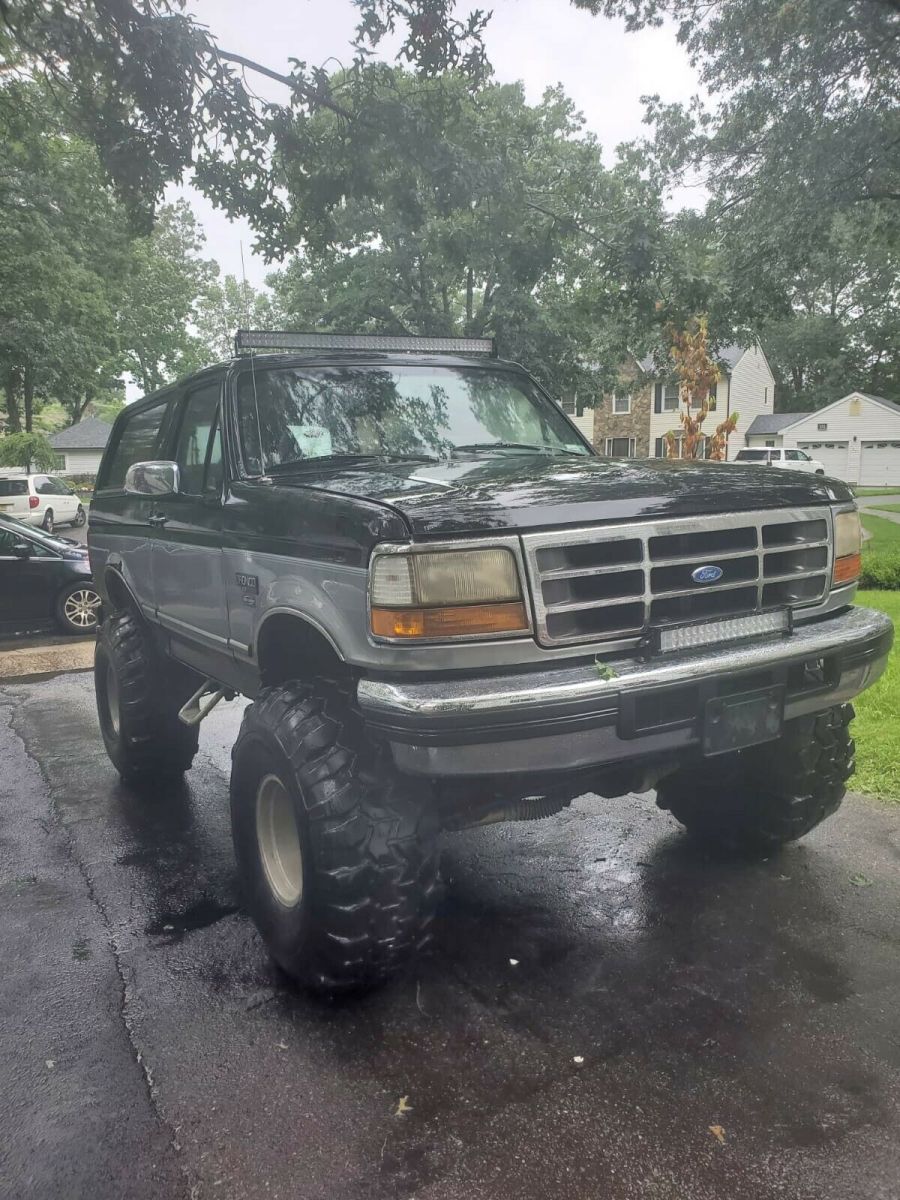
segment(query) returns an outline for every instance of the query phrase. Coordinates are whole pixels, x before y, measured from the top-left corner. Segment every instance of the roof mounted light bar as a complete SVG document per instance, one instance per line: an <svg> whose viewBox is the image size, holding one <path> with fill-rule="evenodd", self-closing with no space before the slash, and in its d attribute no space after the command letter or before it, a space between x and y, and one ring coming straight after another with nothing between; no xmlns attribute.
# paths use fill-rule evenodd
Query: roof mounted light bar
<svg viewBox="0 0 900 1200"><path fill-rule="evenodd" d="M276 351L309 350L338 351L343 350L360 351L466 354L484 354L497 357L495 338L481 338L340 334L285 331L261 331L239 330L235 336L235 350L238 355L259 350Z"/></svg>

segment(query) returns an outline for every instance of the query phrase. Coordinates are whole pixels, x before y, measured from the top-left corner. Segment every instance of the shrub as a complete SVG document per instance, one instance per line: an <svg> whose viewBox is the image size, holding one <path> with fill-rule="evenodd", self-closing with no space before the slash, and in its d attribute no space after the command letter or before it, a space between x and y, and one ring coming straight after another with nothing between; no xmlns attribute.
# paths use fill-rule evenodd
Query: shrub
<svg viewBox="0 0 900 1200"><path fill-rule="evenodd" d="M859 586L865 588L887 590L900 590L900 551L864 551L862 557L862 572Z"/></svg>

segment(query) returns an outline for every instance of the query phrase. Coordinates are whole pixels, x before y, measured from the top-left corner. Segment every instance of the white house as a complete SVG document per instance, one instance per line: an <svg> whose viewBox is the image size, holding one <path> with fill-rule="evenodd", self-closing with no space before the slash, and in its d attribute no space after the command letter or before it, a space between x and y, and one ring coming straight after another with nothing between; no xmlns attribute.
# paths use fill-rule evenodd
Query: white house
<svg viewBox="0 0 900 1200"><path fill-rule="evenodd" d="M853 392L816 412L770 414L757 417L747 431L746 442L748 446L769 446L802 449L821 462L827 473L859 486L900 486L900 405L881 397L859 392Z"/></svg>
<svg viewBox="0 0 900 1200"><path fill-rule="evenodd" d="M622 381L615 394L604 396L593 411L593 442L599 453L617 457L667 457L665 434L679 430L679 387L676 381L658 377L653 359L648 358L623 368ZM710 433L733 412L738 414L737 428L729 439L728 456L731 460L745 443L745 436L756 418L773 413L775 380L759 341L746 345L729 344L719 351L720 378L711 397L711 410L704 427Z"/></svg>
<svg viewBox="0 0 900 1200"><path fill-rule="evenodd" d="M67 474L96 474L99 468L101 458L113 426L95 417L89 417L50 437L51 444L64 460L60 470Z"/></svg>

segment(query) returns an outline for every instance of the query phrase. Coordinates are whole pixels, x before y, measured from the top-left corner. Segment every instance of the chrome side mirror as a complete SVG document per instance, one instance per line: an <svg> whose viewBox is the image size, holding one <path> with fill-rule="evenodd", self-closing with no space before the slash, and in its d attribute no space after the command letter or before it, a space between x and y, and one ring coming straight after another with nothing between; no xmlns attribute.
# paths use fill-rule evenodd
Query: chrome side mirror
<svg viewBox="0 0 900 1200"><path fill-rule="evenodd" d="M160 496L178 493L180 486L180 473L178 464L173 461L160 460L134 463L126 471L124 482L124 491L129 494L141 496Z"/></svg>

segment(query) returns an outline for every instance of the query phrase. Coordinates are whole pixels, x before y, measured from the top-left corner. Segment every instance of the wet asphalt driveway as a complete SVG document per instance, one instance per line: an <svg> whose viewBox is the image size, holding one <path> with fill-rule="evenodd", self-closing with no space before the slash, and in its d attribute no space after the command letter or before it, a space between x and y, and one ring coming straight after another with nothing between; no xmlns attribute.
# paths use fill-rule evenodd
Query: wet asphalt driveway
<svg viewBox="0 0 900 1200"><path fill-rule="evenodd" d="M313 1200L472 1200L864 1198L900 1197L900 811L857 798L806 842L763 864L722 866L699 859L650 797L581 801L556 819L447 836L443 861L448 884L434 952L404 979L365 1000L333 1006L293 993L269 963L253 927L238 909L225 800L230 750L240 706L223 706L204 726L200 757L184 789L142 798L120 785L99 744L89 675L71 675L0 690L0 1196L22 1198L220 1197Z"/></svg>

